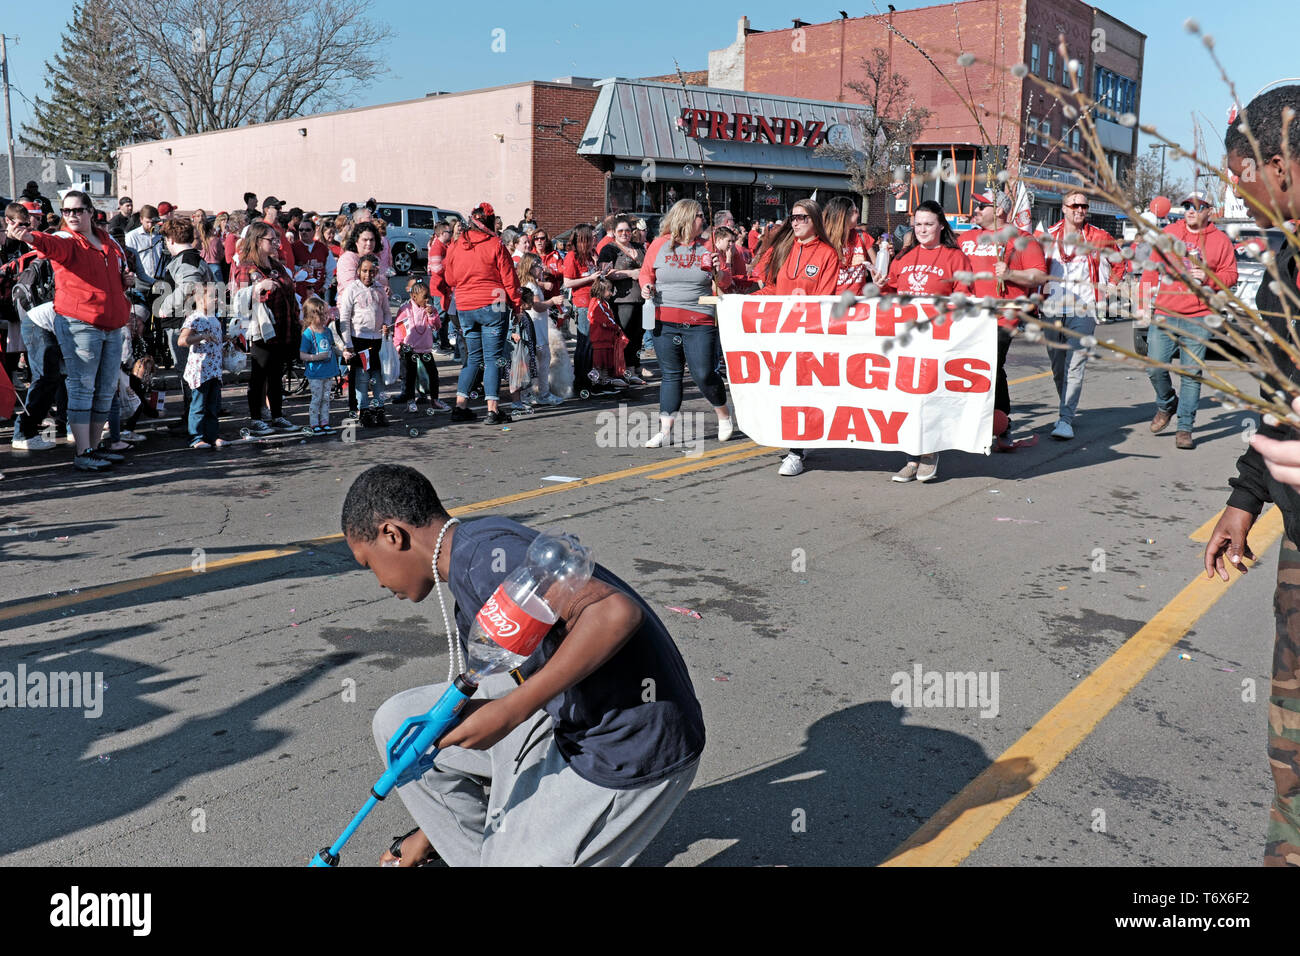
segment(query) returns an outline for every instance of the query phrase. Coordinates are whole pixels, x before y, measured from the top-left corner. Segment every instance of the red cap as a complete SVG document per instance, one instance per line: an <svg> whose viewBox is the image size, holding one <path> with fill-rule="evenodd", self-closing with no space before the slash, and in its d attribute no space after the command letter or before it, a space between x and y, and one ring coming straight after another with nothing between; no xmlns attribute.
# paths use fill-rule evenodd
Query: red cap
<svg viewBox="0 0 1300 956"><path fill-rule="evenodd" d="M159 203L157 207L159 215L162 217L167 217L174 211L175 207L169 202L164 201Z"/></svg>
<svg viewBox="0 0 1300 956"><path fill-rule="evenodd" d="M975 204L982 205L996 205L996 202L994 198L985 193L974 193L971 198Z"/></svg>
<svg viewBox="0 0 1300 956"><path fill-rule="evenodd" d="M493 206L487 202L483 202L476 208L482 215L489 216L495 216L495 212Z"/></svg>

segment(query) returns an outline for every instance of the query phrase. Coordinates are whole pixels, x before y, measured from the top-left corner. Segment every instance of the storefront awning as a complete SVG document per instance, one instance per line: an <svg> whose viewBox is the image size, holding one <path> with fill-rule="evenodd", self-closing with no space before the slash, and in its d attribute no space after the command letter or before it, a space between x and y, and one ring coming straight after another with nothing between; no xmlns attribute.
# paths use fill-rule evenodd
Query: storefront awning
<svg viewBox="0 0 1300 956"><path fill-rule="evenodd" d="M766 170L721 166L710 163L702 170L700 164L656 162L653 168L654 180L661 181L703 182L706 175L710 184L749 185L777 188L783 187L845 190L850 187L847 174L825 173L782 170ZM639 178L651 170L650 164L643 162L617 160L613 166L613 176L620 178Z"/></svg>
<svg viewBox="0 0 1300 956"><path fill-rule="evenodd" d="M583 155L601 155L619 159L688 165L708 164L711 177L716 166L844 175L842 165L816 153L816 147L827 140L861 147L861 131L851 119L867 109L857 105L781 97L705 87L685 87L655 81L603 80L598 99L577 152Z"/></svg>

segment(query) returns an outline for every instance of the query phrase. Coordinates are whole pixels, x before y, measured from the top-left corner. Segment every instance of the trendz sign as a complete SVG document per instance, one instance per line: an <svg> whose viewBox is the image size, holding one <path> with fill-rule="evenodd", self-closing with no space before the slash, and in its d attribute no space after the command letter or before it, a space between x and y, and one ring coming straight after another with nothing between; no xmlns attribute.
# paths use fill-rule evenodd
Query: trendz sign
<svg viewBox="0 0 1300 956"><path fill-rule="evenodd" d="M730 114L726 112L684 108L678 121L687 136L737 142L759 143L764 141L773 145L795 146L812 149L826 141L827 135L826 123L819 121L810 121L806 124L794 119L785 117L765 117L742 113Z"/></svg>

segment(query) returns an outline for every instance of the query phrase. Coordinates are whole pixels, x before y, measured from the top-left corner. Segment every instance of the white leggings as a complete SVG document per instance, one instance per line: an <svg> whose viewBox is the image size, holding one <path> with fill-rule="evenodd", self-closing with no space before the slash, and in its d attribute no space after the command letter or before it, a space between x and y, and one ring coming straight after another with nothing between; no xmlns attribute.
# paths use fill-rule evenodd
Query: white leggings
<svg viewBox="0 0 1300 956"><path fill-rule="evenodd" d="M550 362L549 321L547 314L543 313L540 317L532 317L536 346L537 377L533 384L534 393L537 398L543 400L549 397L549 366Z"/></svg>
<svg viewBox="0 0 1300 956"><path fill-rule="evenodd" d="M309 426L323 426L329 424L329 408L333 395L334 381L331 377L321 379L310 379L311 400L309 414Z"/></svg>

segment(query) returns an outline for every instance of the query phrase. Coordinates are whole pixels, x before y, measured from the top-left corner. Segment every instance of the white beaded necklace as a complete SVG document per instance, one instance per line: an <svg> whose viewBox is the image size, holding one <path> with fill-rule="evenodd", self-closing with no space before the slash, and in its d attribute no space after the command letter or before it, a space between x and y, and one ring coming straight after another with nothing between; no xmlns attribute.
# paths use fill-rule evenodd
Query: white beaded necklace
<svg viewBox="0 0 1300 956"><path fill-rule="evenodd" d="M459 519L452 517L444 524L436 540L432 564L433 577L447 634L449 657L448 683L453 682L458 675L464 672L464 664L459 641L454 633L440 584L439 574L437 565L444 536L452 526L459 523Z"/></svg>

